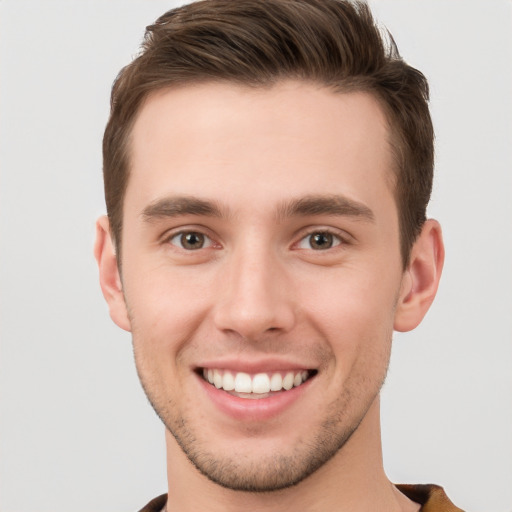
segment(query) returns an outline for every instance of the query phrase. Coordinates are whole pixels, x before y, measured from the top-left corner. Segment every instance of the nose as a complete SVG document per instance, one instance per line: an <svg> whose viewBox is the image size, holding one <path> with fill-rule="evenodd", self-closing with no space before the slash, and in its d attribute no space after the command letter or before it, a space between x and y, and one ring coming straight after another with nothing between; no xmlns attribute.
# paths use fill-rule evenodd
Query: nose
<svg viewBox="0 0 512 512"><path fill-rule="evenodd" d="M225 262L219 285L219 295L214 315L214 321L217 328L225 332L237 333L243 339L256 341L264 335L270 333L288 332L294 326L296 313L293 290L285 268L276 255L272 255L270 250L256 250L252 247L234 254L232 258Z"/></svg>

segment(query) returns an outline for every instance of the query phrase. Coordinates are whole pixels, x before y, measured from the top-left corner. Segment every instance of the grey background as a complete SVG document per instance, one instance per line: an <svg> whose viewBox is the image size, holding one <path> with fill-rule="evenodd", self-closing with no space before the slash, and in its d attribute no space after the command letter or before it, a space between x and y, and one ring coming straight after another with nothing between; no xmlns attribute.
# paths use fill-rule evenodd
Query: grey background
<svg viewBox="0 0 512 512"><path fill-rule="evenodd" d="M134 510L166 489L163 429L140 390L133 364L129 336L111 323L100 292L92 250L95 218L104 212L101 172L101 136L107 117L110 84L119 69L136 53L145 26L177 2L156 0L45 0L4 0L0 2L0 315L0 512L112 512ZM390 373L383 394L383 433L386 470L394 482L440 482L457 505L470 511L512 511L512 137L512 5L511 1L373 0L375 15L393 34L404 58L427 74L432 88L432 108L437 134L437 177L430 214L443 223L447 252L445 271L437 299L422 325L412 333L396 336Z"/></svg>

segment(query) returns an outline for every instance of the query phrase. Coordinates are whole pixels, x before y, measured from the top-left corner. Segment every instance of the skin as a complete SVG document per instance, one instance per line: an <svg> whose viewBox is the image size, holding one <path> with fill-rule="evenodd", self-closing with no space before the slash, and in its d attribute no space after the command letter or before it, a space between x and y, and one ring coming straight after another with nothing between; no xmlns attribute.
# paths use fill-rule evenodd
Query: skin
<svg viewBox="0 0 512 512"><path fill-rule="evenodd" d="M267 89L251 89L229 84L204 84L156 92L147 99L134 125L131 146L131 172L124 204L121 278L106 218L98 220L96 250L102 288L115 323L132 332L137 370L150 401L168 429L166 433L170 501L167 510L332 510L418 510L418 506L403 496L387 479L382 468L378 395L387 371L393 330L411 330L421 321L436 293L444 256L440 226L430 219L412 249L410 266L403 272L400 254L397 206L393 196L392 161L387 121L377 102L366 93L339 94L313 84L285 81ZM266 418L257 412L234 419L212 400L197 370L206 367L263 371L275 367L313 369L316 373L294 400ZM193 250L182 245L183 233L199 233L206 242ZM321 212L299 207L309 200L325 206ZM325 233L333 242L313 246L315 233L325 242Z"/></svg>

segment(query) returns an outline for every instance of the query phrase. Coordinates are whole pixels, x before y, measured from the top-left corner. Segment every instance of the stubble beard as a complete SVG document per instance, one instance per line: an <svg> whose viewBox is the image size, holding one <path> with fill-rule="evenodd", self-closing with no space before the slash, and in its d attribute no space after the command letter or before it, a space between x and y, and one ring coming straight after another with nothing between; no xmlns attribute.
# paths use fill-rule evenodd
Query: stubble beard
<svg viewBox="0 0 512 512"><path fill-rule="evenodd" d="M325 410L331 411L318 428L318 432L309 440L301 439L294 447L292 455L276 453L251 460L243 454L218 454L209 449L208 442L199 439L195 432L198 426L191 425L186 415L177 415L178 409L170 399L162 400L152 391L155 387L150 384L136 356L137 370L144 390L153 408L193 466L203 475L211 481L225 488L236 491L266 493L278 491L297 485L316 471L336 455L346 444L361 423L377 397L384 382L387 371L387 363L383 367L380 377L369 384L365 376L361 376L360 386L355 387L349 381L340 394ZM358 410L354 413L353 404L358 402ZM360 394L364 387L364 397Z"/></svg>
<svg viewBox="0 0 512 512"><path fill-rule="evenodd" d="M221 458L203 448L191 432L185 420L174 426L159 415L165 425L189 460L197 470L211 481L224 488L236 491L259 493L269 493L285 489L297 485L315 472L333 457L345 444L357 428L359 423L344 429L340 432L335 430L336 422L329 419L322 424L320 431L311 442L302 441L294 448L293 455L287 455L276 453L269 456L260 457L256 460L246 460L236 454L232 456L225 455Z"/></svg>
<svg viewBox="0 0 512 512"><path fill-rule="evenodd" d="M138 353L136 339L137 327L129 306L128 308L132 329L132 342L137 373L145 393L152 407L190 462L202 475L221 487L235 491L259 493L271 493L297 485L315 472L335 456L344 447L361 423L378 396L387 376L391 352L392 329L376 344L381 347L369 361L360 361L356 371L348 378L338 396L325 408L327 415L310 441L302 439L294 446L292 455L276 453L250 461L245 454L218 454L208 450L208 435L203 436L206 440L199 439L194 430L203 427L204 423L195 426L191 424L170 397L159 396L158 385L152 379L152 369L144 364L144 357ZM368 377L374 365L378 368L372 379Z"/></svg>

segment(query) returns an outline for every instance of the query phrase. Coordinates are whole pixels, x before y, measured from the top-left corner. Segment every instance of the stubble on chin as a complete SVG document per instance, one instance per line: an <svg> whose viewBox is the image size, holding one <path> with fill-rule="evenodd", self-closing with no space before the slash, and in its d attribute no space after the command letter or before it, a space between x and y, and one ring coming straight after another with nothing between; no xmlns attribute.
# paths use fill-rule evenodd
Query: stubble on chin
<svg viewBox="0 0 512 512"><path fill-rule="evenodd" d="M213 450L207 421L192 421L193 415L187 410L194 407L193 403L186 404L183 411L170 395L164 396L158 390L164 390L165 386L144 356L144 350L137 350L136 328L132 332L134 339L134 353L137 371L145 393L154 410L192 465L209 480L227 489L238 491L268 493L288 488L300 483L324 465L344 448L365 417L370 408L377 398L386 376L389 362L392 330L386 342L373 340L376 351L368 354L366 359L359 362L344 383L340 393L324 408L326 414L323 420L318 422L313 429L317 433L305 432L286 453L259 454L256 459L246 453L231 451L227 453ZM256 426L247 436L255 440L264 427ZM323 359L328 360L327 354L323 354Z"/></svg>
<svg viewBox="0 0 512 512"><path fill-rule="evenodd" d="M269 455L261 455L255 460L246 454L233 452L227 453L218 453L213 450L207 432L196 432L197 428L208 428L203 422L199 427L190 424L186 414L176 417L176 405L170 400L164 404L152 394L142 374L141 381L144 389L153 408L190 462L206 478L224 488L237 491L265 493L278 491L297 485L315 472L342 450L362 421L378 395L385 378L386 371L370 392L366 394L365 402L360 413L355 415L351 409L351 401L357 398L349 389L345 390L327 409L333 412L319 424L317 433L309 440L302 438L297 441L290 454L282 453L273 453Z"/></svg>

